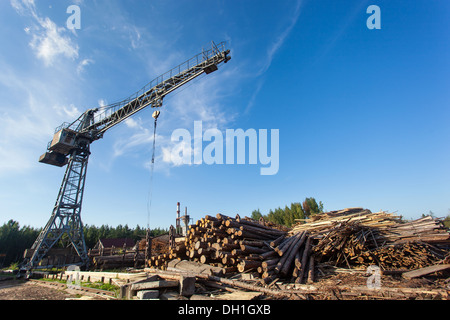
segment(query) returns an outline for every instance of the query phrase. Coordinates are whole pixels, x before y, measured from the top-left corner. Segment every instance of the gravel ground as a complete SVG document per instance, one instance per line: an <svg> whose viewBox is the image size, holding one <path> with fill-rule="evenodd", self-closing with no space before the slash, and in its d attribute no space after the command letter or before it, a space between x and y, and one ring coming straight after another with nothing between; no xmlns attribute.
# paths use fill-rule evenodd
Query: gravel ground
<svg viewBox="0 0 450 320"><path fill-rule="evenodd" d="M21 280L8 280L0 282L0 300L64 300L67 298L75 297L75 295L65 292L65 290L59 290L55 288L52 288Z"/></svg>

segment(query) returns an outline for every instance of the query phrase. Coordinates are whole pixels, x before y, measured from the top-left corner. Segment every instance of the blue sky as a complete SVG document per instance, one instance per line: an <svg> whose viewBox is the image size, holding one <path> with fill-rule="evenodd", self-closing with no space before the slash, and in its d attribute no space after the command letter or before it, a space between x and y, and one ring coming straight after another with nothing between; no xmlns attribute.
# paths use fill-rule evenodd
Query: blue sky
<svg viewBox="0 0 450 320"><path fill-rule="evenodd" d="M9 0L0 4L0 224L12 218L24 225L43 227L51 213L65 170L38 163L57 125L74 120L85 110L118 101L134 93L154 78L198 53L211 42L227 41L233 59L216 72L199 78L165 98L158 124L156 158L151 197L150 227L167 227L175 223L176 203L186 206L194 221L208 214L248 215L258 207L262 213L312 197L323 202L326 210L360 206L375 211L384 210L415 219L431 210L437 216L447 216L450 208L449 138L450 6L449 1L311 1L234 1L166 1L111 0L83 1ZM150 184L150 165L153 127L152 110L144 110L106 133L104 138L92 144L82 214L84 224L147 226ZM176 165L163 156L173 145L169 138L176 128L186 129L193 133L194 121L202 121L205 129L279 129L279 172L271 176L260 176L260 165ZM377 4L381 10L381 30L369 30L366 25L368 5ZM80 7L81 29L67 30L68 7L74 4Z"/></svg>

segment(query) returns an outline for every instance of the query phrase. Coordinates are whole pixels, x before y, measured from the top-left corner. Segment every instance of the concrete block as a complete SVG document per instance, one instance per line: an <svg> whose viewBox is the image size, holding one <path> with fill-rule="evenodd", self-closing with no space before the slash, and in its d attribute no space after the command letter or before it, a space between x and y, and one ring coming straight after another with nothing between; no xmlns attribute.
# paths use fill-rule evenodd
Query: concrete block
<svg viewBox="0 0 450 320"><path fill-rule="evenodd" d="M142 290L137 292L137 298L141 300L156 299L160 298L159 297L159 291L157 290Z"/></svg>

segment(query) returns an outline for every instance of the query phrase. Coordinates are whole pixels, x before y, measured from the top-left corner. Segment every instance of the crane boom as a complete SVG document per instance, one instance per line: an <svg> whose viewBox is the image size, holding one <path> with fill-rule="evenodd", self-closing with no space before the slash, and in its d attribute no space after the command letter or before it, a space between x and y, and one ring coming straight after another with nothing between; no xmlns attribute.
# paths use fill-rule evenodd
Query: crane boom
<svg viewBox="0 0 450 320"><path fill-rule="evenodd" d="M100 138L105 131L132 115L148 106L155 107L160 107L162 103L162 99L167 95L200 75L204 73L208 74L216 70L218 65L223 62L226 63L230 58L228 55L230 51L224 49L225 43L221 43L217 46L213 46L210 50L204 51L155 79L131 97L124 101L105 110L99 117L98 121L82 130L82 132L88 132L92 130L95 132L95 138Z"/></svg>
<svg viewBox="0 0 450 320"><path fill-rule="evenodd" d="M22 264L22 270L29 271L43 266L38 265L42 260L52 249L55 244L62 242L64 246L71 249L80 259L75 264L72 260L71 265L77 264L88 267L89 260L84 239L81 211L88 159L90 155L90 144L94 141L101 139L106 131L147 107L161 107L165 96L204 73L208 74L217 70L219 65L227 62L231 59L228 55L230 52L223 42L217 45L213 43L211 49L205 50L171 70L153 80L139 91L128 98L116 103L103 107L88 110L72 123L65 123L56 129L53 140L49 142L46 153L39 158L40 162L60 167L67 166L64 176L51 217L31 248L27 250L24 255L25 260ZM67 266L67 263L58 262L49 263L43 267L55 266Z"/></svg>
<svg viewBox="0 0 450 320"><path fill-rule="evenodd" d="M225 41L217 45L213 44L211 49L205 50L188 60L153 80L133 95L119 102L103 107L88 110L81 115L78 119L71 123L65 123L57 128L53 139L49 144L47 153L42 155L39 161L45 163L58 166L63 166L67 164L67 157L75 146L77 138L81 138L92 142L101 138L105 132L134 114L149 106L153 108L162 106L162 101L165 96L204 73L208 74L217 70L219 65L227 62L231 59L228 55L230 51L225 48Z"/></svg>

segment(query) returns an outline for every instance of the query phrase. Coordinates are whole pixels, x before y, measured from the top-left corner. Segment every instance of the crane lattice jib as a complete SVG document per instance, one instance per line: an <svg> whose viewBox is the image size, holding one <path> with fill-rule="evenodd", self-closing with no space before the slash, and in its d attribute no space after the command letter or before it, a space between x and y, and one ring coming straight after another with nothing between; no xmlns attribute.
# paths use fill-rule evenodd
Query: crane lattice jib
<svg viewBox="0 0 450 320"><path fill-rule="evenodd" d="M83 124L84 115L80 116L76 121L65 127L77 132L90 136L92 140L100 139L107 130L148 106L153 107L160 107L164 97L176 89L204 73L210 73L217 70L217 66L230 60L229 53L225 46L225 41L217 45L213 44L211 49L205 50L188 60L153 80L136 93L128 98L122 101L103 107L87 111L93 111L94 115L89 124ZM57 130L62 128L61 126Z"/></svg>

